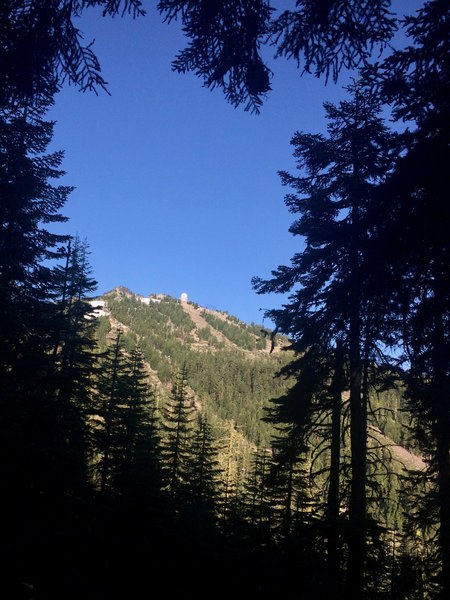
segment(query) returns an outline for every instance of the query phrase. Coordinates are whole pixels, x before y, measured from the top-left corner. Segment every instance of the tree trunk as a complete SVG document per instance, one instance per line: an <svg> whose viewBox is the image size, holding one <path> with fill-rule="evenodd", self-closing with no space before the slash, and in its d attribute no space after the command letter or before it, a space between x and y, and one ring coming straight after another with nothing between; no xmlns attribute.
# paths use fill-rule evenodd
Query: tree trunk
<svg viewBox="0 0 450 600"><path fill-rule="evenodd" d="M441 578L442 589L441 594L442 598L450 598L450 463L449 459L450 445L450 425L447 411L438 424L437 449L438 480L439 492L439 512L440 518L439 541L442 567Z"/></svg>
<svg viewBox="0 0 450 600"><path fill-rule="evenodd" d="M340 507L339 496L340 461L341 413L343 382L343 373L342 364L343 360L341 343L339 341L336 346L335 361L335 369L331 386L332 405L331 444L330 471L330 481L327 502L328 534L328 554L327 558L328 568L328 594L330 598L337 598L339 593L339 565L340 561L339 548L339 509Z"/></svg>
<svg viewBox="0 0 450 600"><path fill-rule="evenodd" d="M351 468L352 472L349 511L349 547L347 581L348 593L348 598L352 600L361 600L364 596L364 569L366 549L365 539L366 517L366 461L367 439L367 419L362 392L362 363L360 351L360 335L359 316L354 314L351 318L350 329L350 405Z"/></svg>
<svg viewBox="0 0 450 600"><path fill-rule="evenodd" d="M435 385L432 401L436 404L434 412L436 424L436 454L439 512L440 521L439 536L439 546L441 562L441 598L450 598L450 454L450 388L447 373L448 364L447 349L444 326L446 309L442 294L440 293L439 276L436 276L435 281L434 297L435 301L433 353L433 362ZM445 273L445 267L443 266L438 275Z"/></svg>

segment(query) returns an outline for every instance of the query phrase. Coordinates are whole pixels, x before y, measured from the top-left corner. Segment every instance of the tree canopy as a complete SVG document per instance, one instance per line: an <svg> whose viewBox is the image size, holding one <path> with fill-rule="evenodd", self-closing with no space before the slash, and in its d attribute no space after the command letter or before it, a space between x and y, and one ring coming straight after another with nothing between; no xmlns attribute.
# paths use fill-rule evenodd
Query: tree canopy
<svg viewBox="0 0 450 600"><path fill-rule="evenodd" d="M24 107L40 112L53 101L53 97L65 81L78 87L82 90L96 91L106 87L106 83L102 76L99 62L90 43L86 44L81 31L77 28L75 19L81 15L84 10L95 7L102 9L103 15L113 16L128 13L135 17L144 14L141 0L4 0L0 8L0 112L4 114L22 111Z"/></svg>
<svg viewBox="0 0 450 600"><path fill-rule="evenodd" d="M389 42L397 28L397 22L390 11L390 0L298 0L292 10L276 11L276 4L265 0L160 0L157 7L167 22L180 19L189 42L186 48L180 51L173 63L174 70L181 72L192 71L202 79L207 87L223 89L227 101L235 106L244 105L246 110L259 111L265 94L271 89L271 72L267 62L267 53L263 53L264 46L274 47L276 56L295 60L303 73L312 73L336 81L342 68L353 69L360 67L369 59L375 47L381 48Z"/></svg>

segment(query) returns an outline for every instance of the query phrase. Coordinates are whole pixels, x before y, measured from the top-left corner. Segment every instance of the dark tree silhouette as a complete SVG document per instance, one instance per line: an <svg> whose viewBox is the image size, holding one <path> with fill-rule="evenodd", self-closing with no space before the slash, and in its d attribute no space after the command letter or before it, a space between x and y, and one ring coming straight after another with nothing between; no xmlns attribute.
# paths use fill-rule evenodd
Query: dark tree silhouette
<svg viewBox="0 0 450 600"><path fill-rule="evenodd" d="M101 365L100 372L100 380L97 386L97 399L95 409L93 405L92 434L93 445L92 449L94 470L94 479L99 479L99 488L102 493L117 492L115 485L117 471L121 465L121 453L124 424L121 413L121 406L126 402L127 392L127 376L125 358L122 349L121 340L122 332L120 328L116 333L114 344L108 348Z"/></svg>
<svg viewBox="0 0 450 600"><path fill-rule="evenodd" d="M85 296L95 289L96 283L91 277L91 270L88 260L88 244L76 237L68 246L66 264L64 268L54 267L54 277L59 288L58 303L51 303L55 313L54 318L53 349L48 353L49 360L42 386L42 399L54 405L51 412L55 412L53 428L55 435L59 435L59 443L52 442L47 438L45 442L51 448L54 455L57 447L62 455L68 457L67 464L60 465L57 477L62 488L67 492L77 483L86 489L88 484L87 467L88 433L88 412L92 397L92 380L95 374L96 363L95 350L95 324L92 319L92 308L85 300ZM71 462L79 472L69 468ZM53 456L53 462L57 463L56 456Z"/></svg>
<svg viewBox="0 0 450 600"><path fill-rule="evenodd" d="M23 382L22 374L27 372L26 357L35 343L41 347L47 336L43 322L45 301L54 297L55 293L51 270L45 261L60 257L59 246L67 241L67 237L50 233L45 224L65 221L60 212L72 188L65 186L52 186L51 180L62 176L61 165L62 153L44 154L52 136L53 124L40 121L29 125L25 117L7 121L0 119L0 184L1 196L0 269L0 309L1 313L0 344L1 349L0 366L3 377L10 379L16 375Z"/></svg>
<svg viewBox="0 0 450 600"><path fill-rule="evenodd" d="M405 351L407 393L416 423L416 436L425 455L430 456L429 475L437 487L437 495L427 510L434 513L439 532L438 543L441 567L442 598L450 595L450 379L449 309L450 305L448 224L450 220L448 198L450 189L448 177L450 124L449 34L450 14L448 3L436 0L427 3L416 15L406 19L405 26L410 43L405 50L395 52L376 71L382 97L392 104L396 119L406 121L410 126L401 137L402 153L392 176L379 192L380 209L390 215L378 232L378 257L390 267L384 270L392 276L385 278L393 299L390 324L401 340ZM386 242L391 243L390 256L386 255ZM430 500L435 493L430 491Z"/></svg>
<svg viewBox="0 0 450 600"><path fill-rule="evenodd" d="M294 386L283 396L273 400L274 406L268 410L267 420L273 423L280 433L272 442L274 457L273 482L276 490L282 484L287 493L283 505L283 514L286 530L284 534L288 540L294 530L295 521L302 520L301 526L304 534L308 531L309 538L327 537L327 573L322 582L326 583L329 595L338 597L342 578L340 571L343 521L340 511L345 503L341 480L344 480L341 452L343 433L343 393L348 387L343 368L344 355L339 341L336 349L321 346L318 342L313 344L310 337L310 346L280 372L279 376L297 378ZM299 515L299 506L309 507L310 511ZM320 518L324 526L314 531L315 525ZM323 494L317 495L317 489L324 486Z"/></svg>
<svg viewBox="0 0 450 600"><path fill-rule="evenodd" d="M140 347L136 346L129 356L125 357L123 396L120 403L120 417L123 424L120 438L115 441L115 449L118 454L119 461L115 474L117 488L122 494L133 497L137 495L156 496L161 484L161 477L159 461L159 436L157 431L156 410L154 394L149 388L148 377Z"/></svg>
<svg viewBox="0 0 450 600"><path fill-rule="evenodd" d="M365 251L370 238L371 223L367 221L367 214L376 188L385 177L392 165L390 150L392 137L379 117L380 101L356 84L349 90L353 97L337 106L326 104L329 136L297 133L292 140L299 165L306 175L297 177L281 172L282 182L296 191L285 198L289 209L301 217L292 224L290 231L305 238L307 248L293 257L291 267L279 267L273 274L273 279L266 282L255 277L254 284L259 293L292 291L289 303L281 309L268 311L281 331L291 336L298 352L307 352L312 343L326 349L341 344L348 361L348 385L350 392L351 487L349 506L349 526L348 593L351 598L362 598L364 593L363 577L365 558L367 517L366 498L367 452L367 387L364 383L368 359L375 358L378 342L382 336L383 313L370 272L365 267Z"/></svg>
<svg viewBox="0 0 450 600"><path fill-rule="evenodd" d="M168 23L179 18L189 42L188 46L178 54L173 63L174 70L181 72L192 71L202 78L206 86L223 88L227 101L236 106L244 103L246 110L258 112L264 96L270 89L270 71L262 55L262 45L273 45L277 56L284 56L295 59L304 73L314 71L316 76L332 77L335 81L342 67L353 69L361 65L369 58L374 46L382 47L390 40L396 29L396 22L389 11L390 2L386 0L300 0L295 3L295 8L275 16L271 3L265 0L228 0L224 1L202 0L160 0L157 7Z"/></svg>
<svg viewBox="0 0 450 600"><path fill-rule="evenodd" d="M92 412L92 460L94 467L94 479L99 479L99 487L101 491L131 499L141 503L146 499L157 497L161 486L160 443L157 420L154 393L149 390L148 377L140 347L135 347L129 355L124 348L122 330L117 330L113 344L101 359L95 401Z"/></svg>
<svg viewBox="0 0 450 600"><path fill-rule="evenodd" d="M66 438L62 416L72 403L73 397L72 391L66 393L64 402L57 399L62 393L62 379L57 383L54 365L62 356L63 348L69 347L56 332L72 330L70 346L78 345L81 357L88 345L81 317L74 320L61 307L60 275L52 268L53 260L64 257L63 245L69 237L48 232L48 224L65 221L60 212L72 188L65 186L53 186L51 180L61 176L61 153L44 154L51 139L53 124L39 120L30 125L24 117L7 121L0 118L0 219L0 384L1 442L4 446L2 466L2 482L11 493L16 493L21 486L8 485L9 478L27 477L34 482L23 483L29 489L54 479L46 470L60 463L52 458L52 427L56 427L61 435L60 442ZM58 378L69 372L58 365ZM78 376L85 381L85 375L77 369ZM64 448L59 443L58 452Z"/></svg>
<svg viewBox="0 0 450 600"><path fill-rule="evenodd" d="M191 450L191 457L187 466L187 479L189 483L186 493L186 501L198 524L200 519L212 523L217 521L219 500L221 488L222 473L219 466L217 442L214 438L212 428L204 414L198 414Z"/></svg>
<svg viewBox="0 0 450 600"><path fill-rule="evenodd" d="M254 533L255 542L257 545L269 543L271 539L272 509L268 483L272 460L270 450L257 445L256 449L253 453L251 470L247 479L245 493L247 518L251 526L250 531Z"/></svg>
<svg viewBox="0 0 450 600"><path fill-rule="evenodd" d="M34 115L43 113L65 80L83 90L98 90L106 87L97 58L93 52L91 43L85 44L82 33L75 25L74 17L80 16L85 9L97 6L103 10L103 14L113 16L127 12L135 16L143 14L140 0L32 0L3 0L0 9L0 105L3 115L16 115L25 108Z"/></svg>
<svg viewBox="0 0 450 600"><path fill-rule="evenodd" d="M163 424L165 433L162 452L165 472L165 484L172 500L178 500L179 496L183 494L182 490L189 483L187 479L189 463L192 457L193 426L194 408L187 389L187 373L184 366L173 386L171 397L166 407Z"/></svg>

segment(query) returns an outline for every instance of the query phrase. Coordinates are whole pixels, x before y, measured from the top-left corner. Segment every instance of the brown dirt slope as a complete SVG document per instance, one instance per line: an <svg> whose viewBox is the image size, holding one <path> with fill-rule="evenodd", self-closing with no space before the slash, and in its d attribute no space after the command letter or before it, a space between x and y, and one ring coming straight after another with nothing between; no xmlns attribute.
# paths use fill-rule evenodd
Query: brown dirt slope
<svg viewBox="0 0 450 600"><path fill-rule="evenodd" d="M413 453L404 447L395 443L392 439L384 435L379 428L373 426L369 426L370 434L378 443L391 452L393 459L401 463L405 469L411 470L422 471L426 469L426 464L423 458Z"/></svg>
<svg viewBox="0 0 450 600"><path fill-rule="evenodd" d="M198 328L209 328L213 333L216 338L221 341L230 346L234 346L221 332L217 330L211 325L201 316L200 311L206 310L202 308L198 309L193 305L183 301L179 303L183 309L189 316Z"/></svg>

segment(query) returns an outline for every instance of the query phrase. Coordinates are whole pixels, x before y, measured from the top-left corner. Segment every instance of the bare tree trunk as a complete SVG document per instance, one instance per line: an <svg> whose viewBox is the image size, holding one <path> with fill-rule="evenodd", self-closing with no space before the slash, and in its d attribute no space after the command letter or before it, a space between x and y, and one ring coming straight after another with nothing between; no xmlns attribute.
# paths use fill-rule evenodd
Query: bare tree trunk
<svg viewBox="0 0 450 600"><path fill-rule="evenodd" d="M432 400L435 404L434 414L436 423L436 453L440 528L439 529L439 546L441 561L441 598L450 598L450 397L449 382L447 374L448 363L447 359L444 320L445 306L439 288L439 277L435 277L435 283L436 287L434 291L435 303L433 353L433 363L435 383Z"/></svg>
<svg viewBox="0 0 450 600"><path fill-rule="evenodd" d="M365 399L362 394L362 363L360 349L360 333L359 316L354 314L351 318L350 329L350 408L351 467L352 471L349 511L349 549L347 578L348 598L352 600L361 600L364 596L364 569L366 550L366 464L367 442L367 417L365 405Z"/></svg>
<svg viewBox="0 0 450 600"><path fill-rule="evenodd" d="M340 461L341 427L341 417L343 382L343 368L342 370L343 356L342 347L339 341L336 346L335 359L335 368L331 386L332 408L330 474L330 481L327 502L328 534L328 554L327 558L328 568L328 593L330 598L338 597L340 580L339 573L340 556L339 551L339 510L340 506L339 495Z"/></svg>

